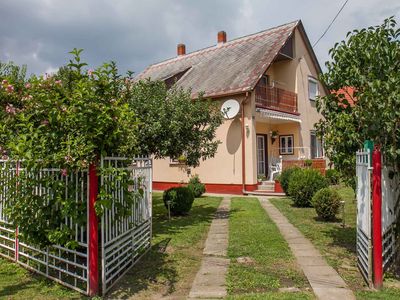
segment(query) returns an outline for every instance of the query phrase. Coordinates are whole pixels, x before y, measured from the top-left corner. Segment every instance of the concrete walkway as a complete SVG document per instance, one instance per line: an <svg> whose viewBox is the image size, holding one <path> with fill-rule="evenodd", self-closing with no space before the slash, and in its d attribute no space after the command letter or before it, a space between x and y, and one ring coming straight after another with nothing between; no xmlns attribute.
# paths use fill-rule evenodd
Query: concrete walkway
<svg viewBox="0 0 400 300"><path fill-rule="evenodd" d="M327 263L320 253L309 240L304 237L296 227L292 225L282 213L273 205L269 201L267 197L259 197L262 206L274 222L275 222L281 233L288 243L292 251L309 282L317 298L324 300L331 300L341 299L339 300L355 299L353 292L348 288L346 284L336 271L331 267Z"/></svg>
<svg viewBox="0 0 400 300"><path fill-rule="evenodd" d="M203 253L203 258L201 266L194 280L189 296L190 299L209 299L224 298L227 294L225 279L229 264L229 259L226 258L227 254L229 231L228 229L229 223L230 198L225 197L222 201L211 224Z"/></svg>

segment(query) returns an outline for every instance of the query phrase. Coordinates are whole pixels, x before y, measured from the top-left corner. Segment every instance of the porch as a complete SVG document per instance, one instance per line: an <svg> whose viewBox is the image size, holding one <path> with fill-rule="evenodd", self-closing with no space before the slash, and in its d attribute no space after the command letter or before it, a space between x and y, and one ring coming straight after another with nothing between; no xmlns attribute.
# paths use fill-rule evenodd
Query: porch
<svg viewBox="0 0 400 300"><path fill-rule="evenodd" d="M275 178L285 169L293 166L297 166L302 168L307 167L319 170L323 174L325 174L326 162L321 149L316 149L315 136L313 137L312 131L306 130L302 128L299 116L280 112L271 112L270 110L258 108L256 112L256 168L258 182L258 186L256 192L271 193L278 193L283 191L275 183Z"/></svg>

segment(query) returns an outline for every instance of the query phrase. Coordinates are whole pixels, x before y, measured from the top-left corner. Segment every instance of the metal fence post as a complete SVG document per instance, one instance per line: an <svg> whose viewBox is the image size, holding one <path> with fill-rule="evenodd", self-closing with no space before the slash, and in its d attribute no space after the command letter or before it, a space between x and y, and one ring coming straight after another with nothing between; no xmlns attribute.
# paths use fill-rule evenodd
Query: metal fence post
<svg viewBox="0 0 400 300"><path fill-rule="evenodd" d="M89 232L89 292L89 296L93 296L98 295L99 287L99 283L98 281L99 277L98 270L99 272L98 261L98 222L96 214L94 205L98 194L98 178L97 174L96 163L92 163L89 167Z"/></svg>
<svg viewBox="0 0 400 300"><path fill-rule="evenodd" d="M372 157L373 169L373 189L372 193L373 199L372 207L373 237L373 273L374 287L379 289L382 288L383 280L383 269L382 246L382 188L381 184L382 176L381 153L379 146L377 145L374 149Z"/></svg>
<svg viewBox="0 0 400 300"><path fill-rule="evenodd" d="M15 261L18 262L19 258L19 247L18 230L18 224L15 229ZM19 175L19 170L20 164L19 166L19 161L17 161L16 166L16 177L20 176ZM18 179L16 184L17 186L17 193L18 191Z"/></svg>

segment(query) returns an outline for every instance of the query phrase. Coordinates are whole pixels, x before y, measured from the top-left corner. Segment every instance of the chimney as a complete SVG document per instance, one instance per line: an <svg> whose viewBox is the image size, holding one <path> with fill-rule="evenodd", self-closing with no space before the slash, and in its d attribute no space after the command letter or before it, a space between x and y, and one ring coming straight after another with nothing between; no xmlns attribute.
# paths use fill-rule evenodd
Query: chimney
<svg viewBox="0 0 400 300"><path fill-rule="evenodd" d="M178 44L177 47L177 54L178 56L182 56L186 54L186 49L185 44Z"/></svg>
<svg viewBox="0 0 400 300"><path fill-rule="evenodd" d="M218 40L218 44L221 44L226 43L227 39L227 36L225 31L219 31L217 36Z"/></svg>

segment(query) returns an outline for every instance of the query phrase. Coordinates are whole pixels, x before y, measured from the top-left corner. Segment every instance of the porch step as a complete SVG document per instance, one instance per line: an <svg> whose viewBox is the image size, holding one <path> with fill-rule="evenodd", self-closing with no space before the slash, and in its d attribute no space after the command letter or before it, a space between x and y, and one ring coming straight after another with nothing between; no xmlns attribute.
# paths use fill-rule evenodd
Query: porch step
<svg viewBox="0 0 400 300"><path fill-rule="evenodd" d="M258 185L258 190L267 191L273 192L275 189L275 182L267 181L262 181L264 182L260 182L262 183Z"/></svg>
<svg viewBox="0 0 400 300"><path fill-rule="evenodd" d="M285 196L285 194L283 193L277 193L273 191L260 190L256 190L254 191L246 193L249 195L253 195L268 196Z"/></svg>

